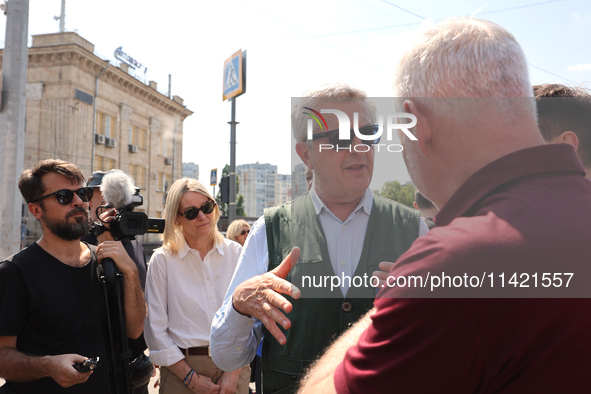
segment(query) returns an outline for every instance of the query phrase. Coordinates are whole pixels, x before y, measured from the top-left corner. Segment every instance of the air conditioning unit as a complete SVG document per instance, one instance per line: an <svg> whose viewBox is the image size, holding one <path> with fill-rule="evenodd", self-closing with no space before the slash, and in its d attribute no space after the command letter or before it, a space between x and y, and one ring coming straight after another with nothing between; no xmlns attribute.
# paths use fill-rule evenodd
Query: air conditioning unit
<svg viewBox="0 0 591 394"><path fill-rule="evenodd" d="M138 151L138 146L136 145L129 144L129 152L132 153L137 153Z"/></svg>
<svg viewBox="0 0 591 394"><path fill-rule="evenodd" d="M172 163L172 158L165 157L164 160L164 164L167 165L171 165Z"/></svg>
<svg viewBox="0 0 591 394"><path fill-rule="evenodd" d="M116 141L114 138L109 138L107 137L105 141L105 145L110 148L115 148L117 146Z"/></svg>
<svg viewBox="0 0 591 394"><path fill-rule="evenodd" d="M95 134L95 143L98 144L105 144L105 140L107 138L103 135L99 134Z"/></svg>

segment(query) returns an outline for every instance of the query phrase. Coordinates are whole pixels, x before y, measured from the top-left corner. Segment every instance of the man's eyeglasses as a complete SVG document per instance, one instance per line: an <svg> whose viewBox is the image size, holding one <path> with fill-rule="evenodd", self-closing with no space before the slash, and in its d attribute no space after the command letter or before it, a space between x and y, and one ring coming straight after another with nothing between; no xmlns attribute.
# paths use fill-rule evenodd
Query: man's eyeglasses
<svg viewBox="0 0 591 394"><path fill-rule="evenodd" d="M179 214L183 216L187 219L190 220L194 220L198 216L200 211L204 213L205 214L210 214L214 209L216 205L217 204L213 201L210 200L203 203L200 208L192 207L186 209L182 214L179 210L178 213Z"/></svg>
<svg viewBox="0 0 591 394"><path fill-rule="evenodd" d="M34 203L42 200L48 197L55 195L58 202L63 205L67 205L71 203L74 197L74 192L78 195L83 202L87 202L91 200L93 195L93 189L88 187L83 187L77 190L63 189L57 191L40 197L31 202Z"/></svg>
<svg viewBox="0 0 591 394"><path fill-rule="evenodd" d="M332 146L333 149L339 148L340 149L348 149L350 146L355 136L355 133L353 129L350 130L349 138L343 140L339 139L339 129L325 132L314 134L312 139L317 140L322 138L327 137L329 142ZM369 126L360 127L358 132L362 135L367 136L374 136L378 133L379 127L378 125L367 125ZM369 145L378 144L381 136L376 138L368 140L361 140L363 144Z"/></svg>
<svg viewBox="0 0 591 394"><path fill-rule="evenodd" d="M243 231L239 234L242 236L248 234L249 234L250 230L241 230Z"/></svg>

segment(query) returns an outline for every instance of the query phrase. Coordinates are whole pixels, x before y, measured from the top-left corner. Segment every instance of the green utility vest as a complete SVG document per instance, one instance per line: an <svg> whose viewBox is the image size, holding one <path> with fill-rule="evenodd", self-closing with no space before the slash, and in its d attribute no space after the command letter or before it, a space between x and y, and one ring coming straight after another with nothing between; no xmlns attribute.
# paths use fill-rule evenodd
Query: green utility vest
<svg viewBox="0 0 591 394"><path fill-rule="evenodd" d="M419 212L374 193L372 210L370 215L362 252L354 277L358 277L356 285L350 285L347 295L343 298L340 286L335 286L331 291L331 281L335 274L330 261L325 237L310 195L306 194L286 204L265 210L264 214L267 236L269 259L269 270L276 268L296 245L301 249L300 258L286 279L298 287L303 295L297 300L284 296L293 304L293 311L287 315L291 322L291 329L282 330L287 340L286 345L281 346L268 331L264 329L262 360L263 393L291 393L296 391L298 382L306 368L336 339L371 308L377 291L373 286L356 286L365 277L368 284L372 273L377 270L381 261L396 261L410 246L419 235Z"/></svg>

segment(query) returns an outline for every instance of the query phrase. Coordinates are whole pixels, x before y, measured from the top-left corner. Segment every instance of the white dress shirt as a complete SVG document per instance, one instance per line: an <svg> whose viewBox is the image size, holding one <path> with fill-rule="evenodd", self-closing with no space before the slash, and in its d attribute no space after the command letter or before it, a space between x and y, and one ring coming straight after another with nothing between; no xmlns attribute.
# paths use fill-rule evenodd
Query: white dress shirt
<svg viewBox="0 0 591 394"><path fill-rule="evenodd" d="M189 247L184 239L177 255L173 256L170 251L163 248L156 249L150 260L146 284L146 300L148 307L148 314L145 324L145 338L153 363L165 366L173 365L185 357L178 347L185 348L208 346L212 319L222 303L242 249L238 243L225 239L208 252L202 260L198 251Z"/></svg>
<svg viewBox="0 0 591 394"><path fill-rule="evenodd" d="M235 311L232 304L233 292L238 285L252 277L266 273L269 267L267 237L264 217L260 217L254 224L246 241L235 272L227 292L222 306L216 314L212 323L210 341L210 349L213 361L222 370L231 371L249 363L253 359L263 334L261 321L244 316ZM368 188L359 204L344 223L332 213L311 187L310 194L326 238L329 255L335 274L339 276L343 273L352 277L360 259L374 196ZM419 236L427 234L428 228L422 219L420 221ZM347 292L347 288L341 287L343 294Z"/></svg>

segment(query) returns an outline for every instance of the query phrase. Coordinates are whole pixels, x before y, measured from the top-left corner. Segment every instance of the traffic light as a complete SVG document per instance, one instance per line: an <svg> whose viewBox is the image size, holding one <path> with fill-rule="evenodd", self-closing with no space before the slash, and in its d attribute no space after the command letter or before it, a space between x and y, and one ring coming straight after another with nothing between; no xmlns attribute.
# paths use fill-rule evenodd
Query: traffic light
<svg viewBox="0 0 591 394"><path fill-rule="evenodd" d="M220 184L221 200L223 203L229 203L229 177L222 177L221 180Z"/></svg>

